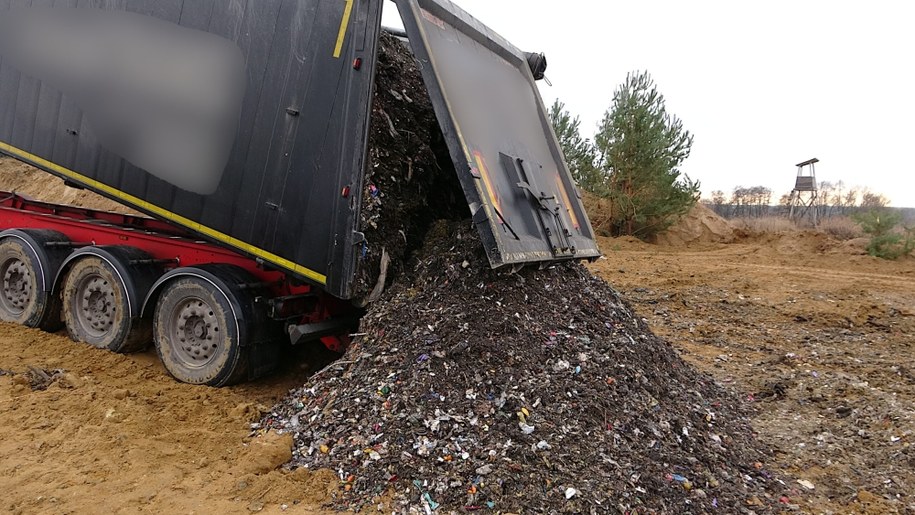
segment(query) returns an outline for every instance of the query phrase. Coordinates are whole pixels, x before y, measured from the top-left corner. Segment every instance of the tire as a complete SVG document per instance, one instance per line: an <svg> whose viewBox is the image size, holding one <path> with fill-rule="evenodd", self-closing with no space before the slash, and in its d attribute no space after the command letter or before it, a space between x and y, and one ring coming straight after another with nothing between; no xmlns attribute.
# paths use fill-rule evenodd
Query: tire
<svg viewBox="0 0 915 515"><path fill-rule="evenodd" d="M0 306L0 320L49 331L57 331L61 326L61 300L49 291L44 291L40 286L43 281L41 277L41 266L38 258L31 249L18 239L8 238L0 241Z"/></svg>
<svg viewBox="0 0 915 515"><path fill-rule="evenodd" d="M236 294L221 288L206 279L191 276L179 278L167 285L156 305L153 324L155 345L160 358L167 371L177 380L189 384L219 387L235 384L247 378L250 351L241 340L239 324L244 323L233 309L233 305L243 305L247 299L233 298Z"/></svg>
<svg viewBox="0 0 915 515"><path fill-rule="evenodd" d="M126 288L120 275L112 265L99 257L88 255L74 263L64 278L62 290L64 322L70 337L75 341L87 343L95 347L118 353L127 353L143 350L151 340L151 328L148 320L131 317Z"/></svg>

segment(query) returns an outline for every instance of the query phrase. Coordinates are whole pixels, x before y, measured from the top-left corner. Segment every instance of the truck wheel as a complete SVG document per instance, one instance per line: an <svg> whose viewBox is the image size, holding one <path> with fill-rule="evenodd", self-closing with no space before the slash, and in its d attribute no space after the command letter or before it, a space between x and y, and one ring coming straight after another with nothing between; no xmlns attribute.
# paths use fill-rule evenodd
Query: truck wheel
<svg viewBox="0 0 915 515"><path fill-rule="evenodd" d="M60 300L50 292L42 291L39 285L40 275L40 265L37 257L18 239L9 238L0 242L0 279L2 283L0 293L0 320L20 324L28 327L46 330L53 330L60 327Z"/></svg>
<svg viewBox="0 0 915 515"><path fill-rule="evenodd" d="M154 341L161 360L168 372L179 381L191 384L219 387L236 383L246 377L248 362L248 349L242 346L239 336L239 321L232 309L233 300L240 305L239 299L230 299L231 292L227 292L207 280L196 277L183 277L170 284L162 294L156 306L154 318Z"/></svg>
<svg viewBox="0 0 915 515"><path fill-rule="evenodd" d="M142 350L148 343L150 339L148 324L144 327L144 320L131 318L129 311L127 292L120 276L113 266L99 257L88 256L77 261L68 272L63 283L64 320L71 339L119 353L124 353Z"/></svg>

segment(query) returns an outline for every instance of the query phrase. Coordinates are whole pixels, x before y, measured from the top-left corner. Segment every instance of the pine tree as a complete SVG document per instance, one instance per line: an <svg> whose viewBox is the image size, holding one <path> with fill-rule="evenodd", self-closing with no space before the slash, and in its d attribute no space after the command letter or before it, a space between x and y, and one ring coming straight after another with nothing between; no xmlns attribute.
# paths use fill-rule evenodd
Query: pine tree
<svg viewBox="0 0 915 515"><path fill-rule="evenodd" d="M699 197L699 183L682 174L678 169L690 154L693 138L678 118L667 113L664 98L647 72L636 72L627 76L626 81L615 91L611 108L606 112L595 139L598 166L606 176L609 194L612 204L614 229L616 233L648 237L667 228L695 205Z"/></svg>
<svg viewBox="0 0 915 515"><path fill-rule="evenodd" d="M607 177L595 164L595 154L594 147L590 140L582 137L580 131L580 117L573 117L565 108L565 104L556 99L548 114L571 173L578 185L585 190L600 196L606 196L610 193L607 187Z"/></svg>
<svg viewBox="0 0 915 515"><path fill-rule="evenodd" d="M912 253L915 248L915 230L907 228L897 231L893 230L902 222L903 218L901 214L890 210L882 205L864 212L856 213L852 217L871 238L867 248L868 253L873 256L885 259L895 259Z"/></svg>

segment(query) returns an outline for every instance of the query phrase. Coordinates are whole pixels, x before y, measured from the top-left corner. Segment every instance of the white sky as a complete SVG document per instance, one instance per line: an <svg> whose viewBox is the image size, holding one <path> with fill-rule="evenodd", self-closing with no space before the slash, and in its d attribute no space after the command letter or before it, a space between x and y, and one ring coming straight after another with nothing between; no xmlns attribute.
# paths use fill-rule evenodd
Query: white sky
<svg viewBox="0 0 915 515"><path fill-rule="evenodd" d="M546 104L559 97L582 121L584 136L591 138L616 88L631 70L648 70L666 98L668 111L680 117L695 137L692 155L682 170L702 182L704 194L720 188L729 193L736 186L766 185L774 190L776 199L794 186L795 164L817 156L817 179L862 186L886 195L896 207L915 207L915 166L911 156L915 121L915 2L900 0L845 1L771 0L764 2L653 0L614 2L592 0L455 0L461 7L524 50L545 52L549 62L548 76L554 87L540 86ZM395 4L385 1L384 25L401 27Z"/></svg>

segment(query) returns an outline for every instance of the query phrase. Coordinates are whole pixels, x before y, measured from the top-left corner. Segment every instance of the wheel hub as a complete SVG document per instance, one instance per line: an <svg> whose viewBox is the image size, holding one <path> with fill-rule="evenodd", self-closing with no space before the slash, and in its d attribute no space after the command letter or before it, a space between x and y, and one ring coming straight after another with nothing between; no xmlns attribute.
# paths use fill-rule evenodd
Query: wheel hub
<svg viewBox="0 0 915 515"><path fill-rule="evenodd" d="M89 276L81 283L79 291L79 304L78 317L84 328L94 335L99 336L111 330L115 322L116 313L114 288L108 281L99 276Z"/></svg>
<svg viewBox="0 0 915 515"><path fill-rule="evenodd" d="M178 339L177 354L186 364L194 366L202 366L212 359L218 349L219 333L218 321L211 307L199 299L191 299L176 307L176 320L174 333Z"/></svg>
<svg viewBox="0 0 915 515"><path fill-rule="evenodd" d="M22 261L18 259L13 259L7 263L3 275L2 295L6 305L14 311L21 312L25 310L31 300L33 292L32 285L32 276L29 267Z"/></svg>

